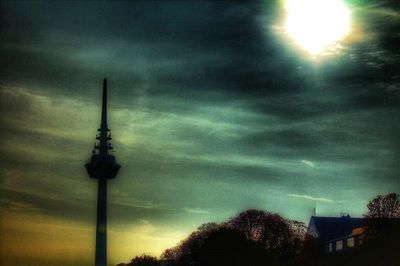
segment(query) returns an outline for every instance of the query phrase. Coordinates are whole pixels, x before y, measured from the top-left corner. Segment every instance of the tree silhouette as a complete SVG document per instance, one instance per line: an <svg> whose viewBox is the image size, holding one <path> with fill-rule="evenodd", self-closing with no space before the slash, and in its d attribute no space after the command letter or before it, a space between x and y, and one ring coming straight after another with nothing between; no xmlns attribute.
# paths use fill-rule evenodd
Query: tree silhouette
<svg viewBox="0 0 400 266"><path fill-rule="evenodd" d="M266 265L267 262L272 262L273 258L266 252L264 248L253 241L249 241L242 232L222 225L213 227L206 225L199 228L200 229L193 233L178 246L172 249L166 250L161 256L166 265L182 266L186 265L195 266L247 266L245 265L259 266ZM277 265L276 263L268 265Z"/></svg>
<svg viewBox="0 0 400 266"><path fill-rule="evenodd" d="M149 255L143 254L144 255L134 257L129 264L120 264L117 266L121 265L122 266L161 266L161 262L155 257Z"/></svg>
<svg viewBox="0 0 400 266"><path fill-rule="evenodd" d="M167 265L198 265L198 253L201 248L208 237L212 232L218 230L220 227L220 225L213 223L207 223L200 226L197 230L193 232L176 247L165 250L161 256L162 260L164 260Z"/></svg>
<svg viewBox="0 0 400 266"><path fill-rule="evenodd" d="M226 222L221 224L209 223L201 226L187 238L174 248L168 249L160 256L166 265L181 266L186 265L197 266L228 265L233 266L237 265L243 266L250 265L254 266L261 265L288 265L294 261L295 255L299 252L304 235L304 225L298 222L287 220L276 214L258 210L248 210L237 215Z"/></svg>
<svg viewBox="0 0 400 266"><path fill-rule="evenodd" d="M304 238L306 229L303 223L286 219L277 214L275 214L265 211L252 209L240 213L236 216L230 219L227 223L228 226L236 229L243 233L248 239L262 244L267 251L276 255L284 259L292 259L298 252L299 254Z"/></svg>
<svg viewBox="0 0 400 266"><path fill-rule="evenodd" d="M383 254L391 252L397 248L397 251L393 254L400 254L400 250L397 243L400 236L400 195L396 193L390 193L386 195L378 195L367 204L368 211L366 215L366 229L365 236L369 243L367 244L378 250L384 246L385 251L380 252Z"/></svg>
<svg viewBox="0 0 400 266"><path fill-rule="evenodd" d="M367 204L368 211L366 215L364 215L368 218L400 218L400 198L399 194L395 193L390 193L386 195L379 195L373 199L369 201L368 206Z"/></svg>
<svg viewBox="0 0 400 266"><path fill-rule="evenodd" d="M269 213L259 210L251 209L240 213L236 216L230 219L227 223L227 225L240 231L243 232L247 239L255 241L259 241L262 237L265 227L264 225L266 220Z"/></svg>

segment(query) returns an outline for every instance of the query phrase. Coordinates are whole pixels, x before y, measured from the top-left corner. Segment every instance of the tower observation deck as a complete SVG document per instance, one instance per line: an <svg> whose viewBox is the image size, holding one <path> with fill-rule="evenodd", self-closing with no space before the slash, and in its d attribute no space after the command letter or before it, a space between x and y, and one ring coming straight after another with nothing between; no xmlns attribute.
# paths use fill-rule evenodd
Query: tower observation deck
<svg viewBox="0 0 400 266"><path fill-rule="evenodd" d="M107 266L107 180L115 178L121 166L116 163L115 156L109 153L113 149L110 140L112 139L110 130L107 124L107 79L104 79L103 84L102 113L101 116L101 124L96 137L97 141L92 152L92 155L89 161L85 166L88 173L91 178L98 179L97 219L96 234L95 262L95 266Z"/></svg>

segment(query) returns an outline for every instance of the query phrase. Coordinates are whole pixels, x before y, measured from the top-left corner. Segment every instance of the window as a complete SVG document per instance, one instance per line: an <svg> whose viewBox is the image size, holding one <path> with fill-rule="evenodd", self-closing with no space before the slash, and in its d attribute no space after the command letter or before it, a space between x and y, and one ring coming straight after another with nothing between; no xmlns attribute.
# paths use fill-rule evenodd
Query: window
<svg viewBox="0 0 400 266"><path fill-rule="evenodd" d="M354 247L354 237L351 237L347 239L347 247Z"/></svg>
<svg viewBox="0 0 400 266"><path fill-rule="evenodd" d="M331 241L328 245L328 252L332 252L333 250L333 244Z"/></svg>
<svg viewBox="0 0 400 266"><path fill-rule="evenodd" d="M336 242L336 250L342 250L343 248L343 241L341 240L337 241Z"/></svg>
<svg viewBox="0 0 400 266"><path fill-rule="evenodd" d="M364 236L363 235L359 235L358 240L358 245L360 245L364 242L363 241Z"/></svg>

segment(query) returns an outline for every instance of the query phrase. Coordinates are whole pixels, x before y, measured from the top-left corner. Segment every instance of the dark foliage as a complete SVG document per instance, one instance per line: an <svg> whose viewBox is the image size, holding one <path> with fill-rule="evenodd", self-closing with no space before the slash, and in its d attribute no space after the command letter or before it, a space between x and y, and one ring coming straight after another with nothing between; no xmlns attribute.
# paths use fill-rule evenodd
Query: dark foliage
<svg viewBox="0 0 400 266"><path fill-rule="evenodd" d="M260 266L273 259L265 250L262 246L252 241L247 240L245 236L240 232L234 229L222 226L220 226L208 231L201 231L196 234L192 234L189 238L182 242L181 245L172 250L167 250L162 256L167 265L189 265L198 266L202 265L213 266L221 266L225 265L234 266L242 266L249 265Z"/></svg>
<svg viewBox="0 0 400 266"><path fill-rule="evenodd" d="M212 266L227 265L237 266L246 265L264 265L261 263L267 259L267 255L261 246L255 244L245 238L243 234L230 228L222 227L210 233L208 237L198 251L198 265L208 265Z"/></svg>
<svg viewBox="0 0 400 266"><path fill-rule="evenodd" d="M297 265L306 266L318 266L323 265L322 260L323 262L323 253L321 249L321 246L318 240L312 237L308 237L304 240L303 244L303 248L299 255L298 255L296 259Z"/></svg>
<svg viewBox="0 0 400 266"><path fill-rule="evenodd" d="M198 266L203 265L211 266L216 265L244 266L249 265L292 265L295 260L295 255L299 252L303 238L304 226L300 223L284 219L278 215L258 210L249 210L239 214L228 221L219 225L214 223L202 225L178 246L167 250L163 253L162 258L167 265L181 266L188 265Z"/></svg>
<svg viewBox="0 0 400 266"><path fill-rule="evenodd" d="M367 214L365 216L368 218L400 218L400 195L396 193L390 193L386 195L379 195L375 198L370 201L369 202L367 206L368 210Z"/></svg>
<svg viewBox="0 0 400 266"><path fill-rule="evenodd" d="M134 257L129 264L120 264L117 266L162 266L161 261L160 261L155 257L144 254L143 255Z"/></svg>
<svg viewBox="0 0 400 266"><path fill-rule="evenodd" d="M262 245L268 252L278 257L280 261L291 261L301 249L305 234L305 228L304 224L296 221L285 219L279 215L259 210L247 210L230 219L227 224L230 227L234 228L239 231L244 233L248 240L251 240Z"/></svg>

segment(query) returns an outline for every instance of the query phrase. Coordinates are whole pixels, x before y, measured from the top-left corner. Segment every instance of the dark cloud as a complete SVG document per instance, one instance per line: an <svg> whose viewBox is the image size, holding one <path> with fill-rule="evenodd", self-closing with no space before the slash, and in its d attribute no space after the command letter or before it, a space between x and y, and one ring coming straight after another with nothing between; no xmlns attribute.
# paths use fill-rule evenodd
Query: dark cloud
<svg viewBox="0 0 400 266"><path fill-rule="evenodd" d="M172 93L171 88L183 92L177 96L189 95L193 89L205 91L218 89L225 93L240 92L241 94L266 95L292 88L277 73L282 71L290 75L292 66L279 58L277 43L271 40L265 41L261 33L262 29L255 18L266 12L271 12L273 5L259 2L248 3L210 2L206 1L188 4L181 3L139 2L134 5L123 2L115 4L103 3L70 4L58 3L49 7L51 12L43 14L39 21L31 21L31 16L24 16L24 10L29 9L40 12L46 5L41 4L16 7L3 19L7 22L16 16L22 20L13 26L20 31L28 30L24 40L25 32L14 32L11 26L3 28L4 34L15 36L21 40L11 38L3 44L2 56L14 73L5 73L12 80L24 73L24 81L27 86L39 82L42 86L60 88L62 84L68 84L69 91L76 92L88 87L93 77L109 71L116 81L116 85L129 95L136 96L129 91L141 91L145 86L148 93ZM90 54L92 47L103 47L100 56L105 55L112 62L97 58L93 65L84 65L76 52L83 50ZM143 63L151 72L146 85L142 74L135 74L135 68L141 69ZM127 68L116 71L112 69L122 62L127 64ZM27 29L20 25L31 24L34 29ZM36 33L37 37L34 42L30 36ZM60 48L56 50L49 50L55 46ZM39 29L35 29L36 25L43 26ZM114 62L117 57L120 61ZM275 65L269 66L272 61ZM126 61L128 55L130 62ZM93 27L99 30L93 31Z"/></svg>
<svg viewBox="0 0 400 266"><path fill-rule="evenodd" d="M40 195L27 193L23 193L4 189L1 189L2 198L5 199L2 203L2 208L8 208L14 211L18 211L24 213L30 212L35 215L47 215L70 220L70 221L77 220L81 222L91 223L94 220L95 214L92 207L92 201L73 200L66 198L58 198L50 197L47 195Z"/></svg>

